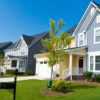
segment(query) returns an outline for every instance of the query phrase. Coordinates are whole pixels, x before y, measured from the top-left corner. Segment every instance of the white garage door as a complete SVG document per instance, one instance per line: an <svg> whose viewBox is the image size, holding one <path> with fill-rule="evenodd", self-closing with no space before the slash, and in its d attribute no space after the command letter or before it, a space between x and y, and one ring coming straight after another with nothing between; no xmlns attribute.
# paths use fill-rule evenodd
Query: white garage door
<svg viewBox="0 0 100 100"><path fill-rule="evenodd" d="M46 78L50 78L51 74L51 67L49 67L47 61L40 61L39 64L38 76L41 76Z"/></svg>

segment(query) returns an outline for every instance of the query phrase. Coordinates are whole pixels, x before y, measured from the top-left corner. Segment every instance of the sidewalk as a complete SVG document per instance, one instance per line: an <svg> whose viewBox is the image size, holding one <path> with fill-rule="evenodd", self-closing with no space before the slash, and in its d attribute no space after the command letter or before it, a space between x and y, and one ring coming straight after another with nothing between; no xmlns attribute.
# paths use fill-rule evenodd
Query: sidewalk
<svg viewBox="0 0 100 100"><path fill-rule="evenodd" d="M34 79L40 80L44 80L44 78L43 77L35 76L29 76L25 77L17 77L17 81L27 80ZM10 77L12 78L0 78L0 82L9 82L14 81L14 77Z"/></svg>

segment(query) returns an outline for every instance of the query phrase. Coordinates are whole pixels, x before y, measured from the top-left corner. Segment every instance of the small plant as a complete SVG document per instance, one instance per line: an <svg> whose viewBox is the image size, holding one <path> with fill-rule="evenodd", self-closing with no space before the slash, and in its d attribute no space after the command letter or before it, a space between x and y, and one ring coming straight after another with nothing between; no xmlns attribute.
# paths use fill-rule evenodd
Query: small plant
<svg viewBox="0 0 100 100"><path fill-rule="evenodd" d="M15 71L10 69L8 69L7 71L6 69L6 74L13 75L14 75Z"/></svg>
<svg viewBox="0 0 100 100"><path fill-rule="evenodd" d="M54 91L63 92L67 92L68 88L71 84L70 82L60 79L61 80L58 80L52 85L51 90Z"/></svg>
<svg viewBox="0 0 100 100"><path fill-rule="evenodd" d="M17 68L14 72L15 76L16 75L20 74L18 72L18 70Z"/></svg>
<svg viewBox="0 0 100 100"><path fill-rule="evenodd" d="M32 71L31 70L27 70L25 73L25 75L32 75Z"/></svg>
<svg viewBox="0 0 100 100"><path fill-rule="evenodd" d="M59 75L60 74L56 73L56 77L59 77Z"/></svg>
<svg viewBox="0 0 100 100"><path fill-rule="evenodd" d="M3 76L4 75L2 71L0 74L0 76Z"/></svg>
<svg viewBox="0 0 100 100"><path fill-rule="evenodd" d="M92 78L93 73L91 72L84 72L83 75L87 80L91 80Z"/></svg>
<svg viewBox="0 0 100 100"><path fill-rule="evenodd" d="M99 82L100 84L100 74L95 74L94 77L94 81Z"/></svg>

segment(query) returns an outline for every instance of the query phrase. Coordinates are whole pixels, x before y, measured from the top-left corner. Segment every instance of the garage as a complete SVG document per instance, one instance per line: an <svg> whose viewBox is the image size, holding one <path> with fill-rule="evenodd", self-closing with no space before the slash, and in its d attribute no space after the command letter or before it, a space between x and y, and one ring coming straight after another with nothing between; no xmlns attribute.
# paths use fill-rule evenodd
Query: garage
<svg viewBox="0 0 100 100"><path fill-rule="evenodd" d="M48 64L47 60L49 59L46 58L37 58L36 67L36 74L41 77L47 78L51 78L51 68ZM59 75L60 71L59 64L58 64L54 66L53 69L53 77L55 77L55 74L58 73Z"/></svg>

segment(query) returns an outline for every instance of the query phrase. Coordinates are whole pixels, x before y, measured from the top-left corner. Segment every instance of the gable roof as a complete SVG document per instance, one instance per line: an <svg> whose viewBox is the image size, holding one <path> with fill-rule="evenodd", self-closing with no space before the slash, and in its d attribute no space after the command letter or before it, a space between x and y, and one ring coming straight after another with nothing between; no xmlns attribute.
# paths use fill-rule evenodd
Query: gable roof
<svg viewBox="0 0 100 100"><path fill-rule="evenodd" d="M73 35L73 33L75 30L77 26L78 25L75 25L69 29L64 33L66 33L70 35Z"/></svg>
<svg viewBox="0 0 100 100"><path fill-rule="evenodd" d="M12 44L12 42L2 42L4 43L0 43L0 48L2 48L10 44Z"/></svg>
<svg viewBox="0 0 100 100"><path fill-rule="evenodd" d="M100 4L95 3L97 2L91 1L97 6L100 10Z"/></svg>
<svg viewBox="0 0 100 100"><path fill-rule="evenodd" d="M100 5L92 1L91 1L89 5L81 19L74 32L73 35L75 35L75 34L79 28L80 26L83 22L88 12L92 5L93 5L98 9L100 9Z"/></svg>
<svg viewBox="0 0 100 100"><path fill-rule="evenodd" d="M36 34L31 36L23 35L22 33L22 36L26 43L28 47L31 47L33 45L46 35L50 33L48 32L42 32L44 33ZM5 51L7 50L16 48L16 47L20 40L19 40L13 44L7 49Z"/></svg>

